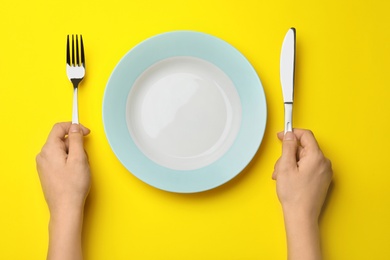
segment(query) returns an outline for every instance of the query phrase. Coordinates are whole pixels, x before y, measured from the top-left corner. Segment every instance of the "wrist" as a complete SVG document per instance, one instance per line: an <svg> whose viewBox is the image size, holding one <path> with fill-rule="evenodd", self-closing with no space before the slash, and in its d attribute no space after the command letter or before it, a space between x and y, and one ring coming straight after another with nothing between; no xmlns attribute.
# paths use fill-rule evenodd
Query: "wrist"
<svg viewBox="0 0 390 260"><path fill-rule="evenodd" d="M318 223L319 214L317 214L315 210L311 210L310 208L302 207L298 205L292 205L286 206L288 205L283 205L282 207L285 220L297 221L298 220L304 221L308 223Z"/></svg>
<svg viewBox="0 0 390 260"><path fill-rule="evenodd" d="M82 249L81 245L82 237L83 217L84 213L83 207L61 207L51 210L50 214L49 231L49 247L47 259L82 259Z"/></svg>
<svg viewBox="0 0 390 260"><path fill-rule="evenodd" d="M66 215L71 213L74 214L80 214L80 212L83 212L85 203L85 199L83 198L76 198L71 197L67 196L69 197L59 197L54 200L50 200L48 201L48 205L50 213L50 215L61 215L65 214Z"/></svg>
<svg viewBox="0 0 390 260"><path fill-rule="evenodd" d="M287 232L289 230L308 230L317 229L318 227L318 217L316 217L312 214L307 213L309 212L296 210L294 211L284 211L284 220Z"/></svg>
<svg viewBox="0 0 390 260"><path fill-rule="evenodd" d="M75 223L82 222L83 217L84 213L84 208L82 207L58 207L60 208L51 209L50 212L50 225L54 225L58 223L60 224L71 223Z"/></svg>
<svg viewBox="0 0 390 260"><path fill-rule="evenodd" d="M288 259L321 259L320 236L319 231L318 218L315 214L311 214L310 211L297 209L292 210L290 209L283 209L286 234L287 241Z"/></svg>

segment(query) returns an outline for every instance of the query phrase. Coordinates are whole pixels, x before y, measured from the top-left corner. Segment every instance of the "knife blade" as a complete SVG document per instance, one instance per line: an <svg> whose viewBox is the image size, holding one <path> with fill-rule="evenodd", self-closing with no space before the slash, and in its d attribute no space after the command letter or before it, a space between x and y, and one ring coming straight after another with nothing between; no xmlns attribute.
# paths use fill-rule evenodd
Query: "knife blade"
<svg viewBox="0 0 390 260"><path fill-rule="evenodd" d="M284 132L292 131L292 117L294 86L295 63L296 41L296 32L295 28L290 28L285 35L281 50L280 61L280 79L282 87L284 102L285 115Z"/></svg>

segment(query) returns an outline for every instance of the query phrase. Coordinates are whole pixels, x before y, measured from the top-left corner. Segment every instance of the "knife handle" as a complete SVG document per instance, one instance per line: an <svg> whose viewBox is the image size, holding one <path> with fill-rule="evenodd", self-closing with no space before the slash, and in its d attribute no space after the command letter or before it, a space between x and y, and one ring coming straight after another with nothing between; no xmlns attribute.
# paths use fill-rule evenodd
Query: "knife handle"
<svg viewBox="0 0 390 260"><path fill-rule="evenodd" d="M293 131L292 124L292 119L293 103L291 102L285 102L284 104L285 114L284 133L291 132Z"/></svg>

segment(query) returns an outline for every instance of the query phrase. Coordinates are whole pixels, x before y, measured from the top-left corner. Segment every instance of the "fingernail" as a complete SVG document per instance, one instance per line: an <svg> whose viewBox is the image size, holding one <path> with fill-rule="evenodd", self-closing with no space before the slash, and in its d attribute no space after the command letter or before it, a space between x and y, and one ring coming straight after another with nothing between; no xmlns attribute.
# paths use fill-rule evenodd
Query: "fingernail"
<svg viewBox="0 0 390 260"><path fill-rule="evenodd" d="M70 127L69 132L76 133L76 132L80 132L80 126L77 124L72 124Z"/></svg>
<svg viewBox="0 0 390 260"><path fill-rule="evenodd" d="M294 136L293 132L292 132L288 131L290 132L286 132L284 136L284 140L288 141L293 140L294 140Z"/></svg>

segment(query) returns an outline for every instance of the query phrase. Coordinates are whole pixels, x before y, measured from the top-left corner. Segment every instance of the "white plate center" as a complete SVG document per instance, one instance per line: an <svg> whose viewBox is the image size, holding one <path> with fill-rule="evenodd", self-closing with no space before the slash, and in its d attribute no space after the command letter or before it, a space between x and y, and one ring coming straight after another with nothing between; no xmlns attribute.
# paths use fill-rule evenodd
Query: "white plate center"
<svg viewBox="0 0 390 260"><path fill-rule="evenodd" d="M239 131L241 120L241 105L239 96L233 83L227 75L215 65L202 59L184 56L169 58L158 62L143 72L136 80L128 96L126 107L126 120L129 131L136 145L149 159L162 166L177 170L193 170L209 165L218 159L229 150Z"/></svg>

